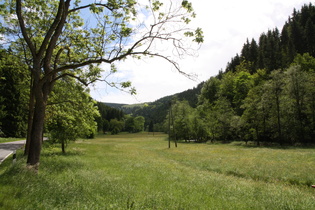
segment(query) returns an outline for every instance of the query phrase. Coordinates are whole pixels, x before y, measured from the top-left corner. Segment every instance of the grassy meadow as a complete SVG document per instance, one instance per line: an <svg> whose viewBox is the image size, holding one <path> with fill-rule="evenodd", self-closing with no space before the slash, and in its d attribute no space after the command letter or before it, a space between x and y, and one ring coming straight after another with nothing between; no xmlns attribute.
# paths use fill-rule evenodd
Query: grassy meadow
<svg viewBox="0 0 315 210"><path fill-rule="evenodd" d="M46 144L42 151L40 170L38 175L33 174L25 168L25 160L22 156L22 151L19 151L17 164L12 165L12 160L8 159L0 167L0 209L315 209L315 189L310 187L315 181L315 148L283 148L251 147L242 145L238 143L220 144L179 143L176 149L173 143L168 150L167 136L163 134L150 135L143 133L141 134L100 135L94 140L82 140L69 144L66 154L62 154L60 148L55 145Z"/></svg>

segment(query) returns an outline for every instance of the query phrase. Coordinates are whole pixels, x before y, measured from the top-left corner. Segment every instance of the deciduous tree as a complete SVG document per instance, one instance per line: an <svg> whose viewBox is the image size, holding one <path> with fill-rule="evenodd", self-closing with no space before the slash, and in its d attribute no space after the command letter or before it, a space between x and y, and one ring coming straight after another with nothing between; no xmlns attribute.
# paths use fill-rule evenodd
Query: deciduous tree
<svg viewBox="0 0 315 210"><path fill-rule="evenodd" d="M76 81L72 78L65 78L62 80L58 81L54 89L48 102L47 110L46 115L46 120L47 130L49 134L49 139L54 142L61 143L62 151L65 154L65 147L69 141L73 141L80 137L83 138L92 138L96 132L97 126L95 118L100 116L94 101L90 97L87 91Z"/></svg>
<svg viewBox="0 0 315 210"><path fill-rule="evenodd" d="M5 30L12 33L7 38L16 46L24 57L23 61L27 64L32 76L31 93L30 137L28 141L30 145L27 162L31 167L37 169L40 159L41 148L45 114L48 98L56 82L65 77L73 77L87 85L99 79L101 71L100 67L101 63L111 64L111 74L117 71L113 64L117 61L123 60L129 56L134 56L138 57L142 55L159 57L167 60L181 72L178 63L164 52L160 53L155 47L159 47L161 42L172 47L179 57L193 53L184 36L198 43L203 41L202 29L191 30L187 25L192 17L196 17L191 4L187 0L179 1L148 1L148 5L141 5L133 0L124 0L96 1L89 3L78 0L60 0L38 1L7 0L1 7ZM131 87L131 82L123 82L118 84L121 89ZM109 81L103 80L113 87L117 85ZM139 13L144 14L144 19L140 19ZM83 15L94 19L82 19ZM131 88L131 93L136 92Z"/></svg>

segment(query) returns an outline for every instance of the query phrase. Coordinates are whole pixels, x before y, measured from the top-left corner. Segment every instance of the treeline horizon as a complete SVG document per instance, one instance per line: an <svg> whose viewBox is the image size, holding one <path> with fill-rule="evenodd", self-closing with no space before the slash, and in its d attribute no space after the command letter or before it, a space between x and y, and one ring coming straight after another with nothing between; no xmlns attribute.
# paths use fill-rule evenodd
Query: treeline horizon
<svg viewBox="0 0 315 210"><path fill-rule="evenodd" d="M315 9L314 4L310 3L302 6L301 10L297 10L294 8L292 14L285 23L280 33L278 27L261 34L258 40L252 39L251 40L247 39L242 48L240 55L236 54L226 66L225 73L232 71L233 72L237 71L237 67L244 61L249 64L248 69L250 74L254 73L259 69L265 69L269 73L274 70L288 68L297 54L301 54L308 53L310 56L315 57Z"/></svg>

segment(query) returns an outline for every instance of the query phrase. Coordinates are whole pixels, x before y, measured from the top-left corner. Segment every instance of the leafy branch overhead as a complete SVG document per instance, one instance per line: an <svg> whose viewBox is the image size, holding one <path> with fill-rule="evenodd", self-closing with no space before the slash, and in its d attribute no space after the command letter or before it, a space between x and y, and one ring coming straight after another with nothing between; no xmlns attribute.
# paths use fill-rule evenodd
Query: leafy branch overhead
<svg viewBox="0 0 315 210"><path fill-rule="evenodd" d="M39 65L43 69L42 74L43 81L54 75L61 77L71 75L68 71L65 75L63 72L70 70L75 72L81 68L88 68L92 72L94 67L102 63L113 63L129 56L147 55L160 57L170 61L175 59L165 52L155 53L159 47L156 43L160 41L171 46L176 56L182 56L188 53L192 54L191 42L187 42L186 37L199 44L203 42L203 34L201 28L191 29L186 26L195 15L191 3L184 1L180 5L173 1L148 1L149 5L145 6L133 1L109 1L105 4L101 1L86 5L79 1L44 1L25 1L17 0L16 5L16 12L17 18L12 18L12 11L14 1L7 1L2 6L2 12L8 28L14 27L15 40L10 35L11 41L21 43L15 48L23 48L26 60L31 64L31 57L42 60ZM179 72L180 68L177 62L171 62ZM141 19L139 15L140 11L146 16ZM78 76L74 72L72 76Z"/></svg>

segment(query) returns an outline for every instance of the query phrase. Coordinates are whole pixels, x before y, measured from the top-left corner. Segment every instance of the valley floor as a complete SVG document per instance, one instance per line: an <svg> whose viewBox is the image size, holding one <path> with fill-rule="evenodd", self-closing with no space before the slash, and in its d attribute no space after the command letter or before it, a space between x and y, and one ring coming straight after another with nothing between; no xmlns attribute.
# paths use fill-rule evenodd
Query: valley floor
<svg viewBox="0 0 315 210"><path fill-rule="evenodd" d="M92 140L82 140L69 144L66 154L62 154L60 148L54 145L46 145L43 149L39 174L35 175L25 169L25 160L20 153L17 163L13 167L11 161L7 160L0 166L0 209L314 209L315 203L315 189L310 186L315 183L315 149L286 149L249 147L232 144L212 144L180 143L176 149L173 144L169 150L166 134L140 134L102 135Z"/></svg>

